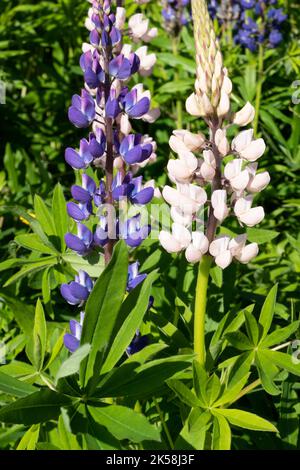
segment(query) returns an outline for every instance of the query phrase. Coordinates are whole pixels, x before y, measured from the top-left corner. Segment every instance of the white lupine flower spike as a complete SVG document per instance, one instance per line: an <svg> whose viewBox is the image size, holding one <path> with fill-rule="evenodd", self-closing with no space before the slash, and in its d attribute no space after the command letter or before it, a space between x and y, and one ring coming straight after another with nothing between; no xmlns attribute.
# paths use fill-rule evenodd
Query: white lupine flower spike
<svg viewBox="0 0 300 470"><path fill-rule="evenodd" d="M161 232L160 241L166 250L172 252L185 251L185 256L188 262L197 263L204 257L214 260L217 266L224 269L234 260L244 263L250 262L258 253L258 246L255 242L247 244L247 233L233 237L218 234L222 224L230 220L230 230L234 230L231 219L235 218L237 232L246 227L253 227L261 222L265 215L263 207L255 205L254 197L270 183L270 176L267 171L259 172L257 162L264 154L266 147L263 138L255 138L251 124L255 116L255 110L252 104L248 102L234 113L231 106L232 83L224 66L219 44L204 0L191 0L192 8L196 56L194 92L186 98L186 110L191 116L202 117L208 128L206 133L194 133L184 129L174 130L169 142L173 155L167 164L168 176L174 186L165 186L161 195L171 207L170 212L173 222L172 233ZM148 26L143 18L140 16L135 18L132 27L136 35L143 35ZM236 131L234 136L228 131L229 127ZM190 234L190 239L187 245L187 230ZM205 219L200 227L198 221Z"/></svg>

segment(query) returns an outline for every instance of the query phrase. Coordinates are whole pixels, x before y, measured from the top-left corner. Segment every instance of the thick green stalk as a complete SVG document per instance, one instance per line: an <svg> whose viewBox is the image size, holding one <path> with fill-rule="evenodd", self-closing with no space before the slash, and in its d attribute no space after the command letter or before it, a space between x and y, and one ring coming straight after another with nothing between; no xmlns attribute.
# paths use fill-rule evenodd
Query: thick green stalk
<svg viewBox="0 0 300 470"><path fill-rule="evenodd" d="M212 257L208 255L204 255L201 260L199 264L197 281L196 290L195 305L194 320L194 351L196 355L196 360L203 366L205 362L205 319L207 299L207 294L209 274L212 261Z"/></svg>
<svg viewBox="0 0 300 470"><path fill-rule="evenodd" d="M259 113L261 101L262 93L262 87L264 79L264 48L262 44L259 46L258 63L257 73L258 79L256 93L255 112L255 116L253 126L254 132L254 136L258 135L257 134L258 125L259 119Z"/></svg>

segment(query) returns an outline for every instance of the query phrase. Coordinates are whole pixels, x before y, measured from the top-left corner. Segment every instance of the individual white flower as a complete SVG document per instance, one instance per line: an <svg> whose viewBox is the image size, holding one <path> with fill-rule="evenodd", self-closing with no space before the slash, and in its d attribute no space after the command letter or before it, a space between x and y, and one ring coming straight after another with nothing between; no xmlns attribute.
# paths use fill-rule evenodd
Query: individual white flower
<svg viewBox="0 0 300 470"><path fill-rule="evenodd" d="M251 122L252 122L255 116L255 108L248 102L247 102L242 109L235 114L233 121L234 124L236 124L240 126L245 126Z"/></svg>
<svg viewBox="0 0 300 470"><path fill-rule="evenodd" d="M247 170L249 174L249 182L246 189L250 192L252 193L256 193L262 191L269 184L270 180L270 176L268 172L266 171L256 174L257 167L257 163L252 163L247 166Z"/></svg>
<svg viewBox="0 0 300 470"><path fill-rule="evenodd" d="M231 147L233 151L239 153L243 150L252 142L253 136L253 129L249 129L247 130L241 131L232 141Z"/></svg>
<svg viewBox="0 0 300 470"><path fill-rule="evenodd" d="M155 54L154 53L148 54L148 50L147 46L140 46L135 52L137 56L138 56L140 60L139 73L140 75L145 77L151 75L152 71L157 59Z"/></svg>
<svg viewBox="0 0 300 470"><path fill-rule="evenodd" d="M151 109L146 113L142 116L142 120L148 122L148 123L152 123L156 121L159 117L161 113L160 114L160 110L157 106L157 108L153 108Z"/></svg>
<svg viewBox="0 0 300 470"><path fill-rule="evenodd" d="M181 225L188 226L192 223L193 219L193 214L183 212L180 208L173 206L171 206L170 213L172 220L177 223Z"/></svg>
<svg viewBox="0 0 300 470"><path fill-rule="evenodd" d="M201 102L198 96L194 93L193 93L187 98L186 103L186 110L190 115L195 116L201 116L205 115L203 107Z"/></svg>
<svg viewBox="0 0 300 470"><path fill-rule="evenodd" d="M191 235L189 230L185 227L177 223L172 223L172 233L164 230L160 232L159 236L159 240L164 249L170 253L175 253L187 248L191 241Z"/></svg>
<svg viewBox="0 0 300 470"><path fill-rule="evenodd" d="M240 156L248 161L253 162L255 161L262 156L265 151L266 147L264 140L262 138L258 138L260 139L253 140L246 148L239 152Z"/></svg>
<svg viewBox="0 0 300 470"><path fill-rule="evenodd" d="M230 109L230 100L229 96L226 92L222 91L221 90L221 95L218 107L217 108L217 115L220 117L225 117L228 113Z"/></svg>
<svg viewBox="0 0 300 470"><path fill-rule="evenodd" d="M124 26L126 18L126 9L122 7L117 7L116 10L116 16L115 25L117 29L122 30Z"/></svg>
<svg viewBox="0 0 300 470"><path fill-rule="evenodd" d="M215 175L216 163L214 155L212 151L210 150L204 150L203 153L203 157L204 161L201 163L200 170L200 174L205 180L209 182L212 181Z"/></svg>
<svg viewBox="0 0 300 470"><path fill-rule="evenodd" d="M217 190L213 191L211 198L211 203L214 210L213 212L216 219L221 222L226 218L229 212L229 208L227 206L227 194L226 190L218 189L220 190Z"/></svg>
<svg viewBox="0 0 300 470"><path fill-rule="evenodd" d="M163 190L162 194L165 200L171 205L180 209L186 214L193 214L197 212L201 206L203 206L207 199L206 192L201 187L190 184L177 183L177 190L169 186L165 186Z"/></svg>
<svg viewBox="0 0 300 470"><path fill-rule="evenodd" d="M173 160L169 160L167 167L169 174L170 179L175 182L189 182L191 179L198 165L198 161L192 152L186 151L179 154L179 159Z"/></svg>
<svg viewBox="0 0 300 470"><path fill-rule="evenodd" d="M233 256L239 261L244 264L248 263L250 261L257 256L259 250L257 243L251 243L246 245L247 234L242 234L232 239L229 244L229 248Z"/></svg>
<svg viewBox="0 0 300 470"><path fill-rule="evenodd" d="M187 261L193 263L200 261L201 257L207 252L209 245L209 243L207 237L202 232L198 232L194 231L193 233L192 231L192 241L188 246L186 249L185 254Z"/></svg>
<svg viewBox="0 0 300 470"><path fill-rule="evenodd" d="M237 200L234 206L234 210L235 214L240 222L250 227L254 226L262 221L264 217L264 210L262 206L257 206L259 207L252 208L253 196L248 196L246 197L242 197Z"/></svg>
<svg viewBox="0 0 300 470"><path fill-rule="evenodd" d="M213 241L212 241L209 247L209 251L212 256L214 257L215 261L216 264L223 269L224 269L228 266L229 266L232 261L233 256L229 248L230 237L225 235L223 235L218 237Z"/></svg>
<svg viewBox="0 0 300 470"><path fill-rule="evenodd" d="M226 156L228 153L230 149L229 143L227 138L226 135L226 129L217 129L216 133L215 134L215 143L219 151L222 156Z"/></svg>
<svg viewBox="0 0 300 470"><path fill-rule="evenodd" d="M128 24L130 32L134 41L138 41L142 39L147 34L149 25L149 20L141 13L137 13L130 17Z"/></svg>
<svg viewBox="0 0 300 470"><path fill-rule="evenodd" d="M226 179L228 179L233 190L238 192L245 190L249 182L250 177L249 173L247 169L242 170L243 160L241 159L234 159L226 164L224 171L224 175Z"/></svg>
<svg viewBox="0 0 300 470"><path fill-rule="evenodd" d="M203 134L200 133L196 134L190 132L186 130L181 129L173 131L174 135L170 137L169 144L172 149L177 153L182 149L182 142L186 148L192 152L200 150L205 142L205 138Z"/></svg>

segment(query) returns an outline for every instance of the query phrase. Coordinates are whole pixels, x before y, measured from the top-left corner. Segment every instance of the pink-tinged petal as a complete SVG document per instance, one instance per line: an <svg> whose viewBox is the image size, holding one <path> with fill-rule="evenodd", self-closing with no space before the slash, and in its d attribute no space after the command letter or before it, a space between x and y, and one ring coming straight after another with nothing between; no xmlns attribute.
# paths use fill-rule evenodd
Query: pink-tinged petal
<svg viewBox="0 0 300 470"><path fill-rule="evenodd" d="M247 212L240 215L239 218L240 221L249 227L252 227L258 224L263 220L265 215L264 210L262 206L257 206L259 207L252 208L248 211Z"/></svg>

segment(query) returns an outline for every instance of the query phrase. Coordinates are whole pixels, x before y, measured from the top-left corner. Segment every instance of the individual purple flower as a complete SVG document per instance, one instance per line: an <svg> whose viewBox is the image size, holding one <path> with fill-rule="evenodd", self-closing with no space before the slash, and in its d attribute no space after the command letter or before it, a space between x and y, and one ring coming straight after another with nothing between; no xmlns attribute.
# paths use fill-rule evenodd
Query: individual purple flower
<svg viewBox="0 0 300 470"><path fill-rule="evenodd" d="M71 233L67 233L65 236L65 240L67 247L71 249L76 252L80 255L84 256L84 255L88 254L92 247L93 239L93 235L91 231L84 225L80 223L77 223L77 236Z"/></svg>
<svg viewBox="0 0 300 470"><path fill-rule="evenodd" d="M105 111L106 117L113 119L114 119L120 114L121 110L119 100L116 94L116 90L112 88L110 91L110 95L106 102Z"/></svg>
<svg viewBox="0 0 300 470"><path fill-rule="evenodd" d="M93 211L92 205L90 202L86 203L81 203L77 204L73 202L68 202L67 205L67 214L77 222L84 221L82 220L86 220L89 218Z"/></svg>
<svg viewBox="0 0 300 470"><path fill-rule="evenodd" d="M154 187L149 187L143 188L142 183L142 176L140 176L133 178L131 171L123 177L121 172L118 172L116 176L113 181L112 188L113 189L112 193L114 200L119 200L125 197L129 199L132 204L146 204L150 202L153 197L154 193Z"/></svg>
<svg viewBox="0 0 300 470"><path fill-rule="evenodd" d="M106 245L109 239L108 236L108 226L107 219L104 215L100 215L99 222L96 228L94 235L94 243L98 246L102 246L102 247Z"/></svg>
<svg viewBox="0 0 300 470"><path fill-rule="evenodd" d="M87 85L92 89L96 88L102 83L104 83L105 78L105 74L100 64L100 59L98 51L95 48L94 52L88 51L83 54L80 59L80 65L84 73L84 79Z"/></svg>
<svg viewBox="0 0 300 470"><path fill-rule="evenodd" d="M127 289L128 293L129 292L136 287L147 278L147 273L139 274L139 262L137 261L135 262L130 264L128 268Z"/></svg>
<svg viewBox="0 0 300 470"><path fill-rule="evenodd" d="M122 101L122 104L127 115L132 118L140 118L148 112L150 108L150 100L147 96L143 96L143 94L138 93L138 89L134 87L131 91L126 94Z"/></svg>
<svg viewBox="0 0 300 470"><path fill-rule="evenodd" d="M129 59L125 58L123 54L121 54L111 60L109 64L109 73L112 77L117 78L121 80L126 80L134 73L138 70L139 66L139 58L135 53L131 54Z"/></svg>
<svg viewBox="0 0 300 470"><path fill-rule="evenodd" d="M135 336L126 350L127 355L130 356L140 351L144 348L149 344L149 339L147 335L141 335L140 331L138 329Z"/></svg>
<svg viewBox="0 0 300 470"><path fill-rule="evenodd" d="M77 305L81 306L88 298L89 295L92 290L93 286L93 282L88 274L84 270L79 270L78 274L75 276L75 280L67 284L62 284L60 290L61 290L61 294L68 303L72 305Z"/></svg>
<svg viewBox="0 0 300 470"><path fill-rule="evenodd" d="M151 230L151 226L148 224L141 226L141 214L139 213L129 219L121 225L120 230L120 237L124 239L127 245L131 247L136 247L140 245L142 241L146 239L149 234Z"/></svg>
<svg viewBox="0 0 300 470"><path fill-rule="evenodd" d="M96 133L90 133L89 136L89 150L92 155L94 158L98 158L102 157L105 152L106 146L106 139L104 131L99 127L96 127L95 132Z"/></svg>
<svg viewBox="0 0 300 470"><path fill-rule="evenodd" d="M99 186L96 190L94 196L94 202L97 207L98 207L102 204L103 204L106 198L106 189L105 184L103 180L101 180L99 184Z"/></svg>
<svg viewBox="0 0 300 470"><path fill-rule="evenodd" d="M75 126L79 128L83 128L88 127L95 117L95 102L92 96L91 96L86 89L82 89L81 96L75 94L72 98L72 104L68 111L68 115L69 119Z"/></svg>
<svg viewBox="0 0 300 470"><path fill-rule="evenodd" d="M76 351L79 347L81 338L83 321L84 321L84 312L81 312L80 315L80 322L79 322L75 320L70 320L70 333L66 333L64 336L64 344L67 349L72 353Z"/></svg>
<svg viewBox="0 0 300 470"><path fill-rule="evenodd" d="M90 203L92 200L96 191L96 183L91 177L84 173L83 175L82 173L82 186L76 185L72 185L71 190L72 197L77 201L83 204L86 203Z"/></svg>
<svg viewBox="0 0 300 470"><path fill-rule="evenodd" d="M119 150L120 154L127 163L130 164L140 163L149 158L153 150L153 146L148 143L145 144L141 143L141 134L130 134L124 138L121 143Z"/></svg>
<svg viewBox="0 0 300 470"><path fill-rule="evenodd" d="M66 161L72 168L77 169L83 169L88 167L89 165L93 160L93 155L91 154L88 141L85 139L81 139L80 142L80 147L78 152L72 148L68 147L65 151L65 159Z"/></svg>

